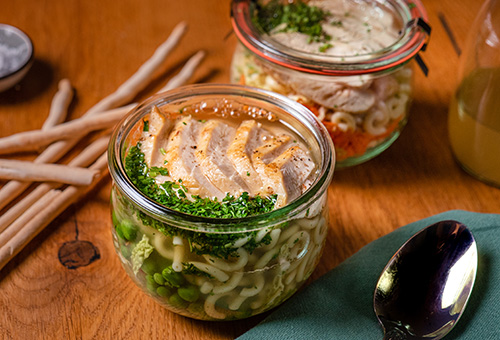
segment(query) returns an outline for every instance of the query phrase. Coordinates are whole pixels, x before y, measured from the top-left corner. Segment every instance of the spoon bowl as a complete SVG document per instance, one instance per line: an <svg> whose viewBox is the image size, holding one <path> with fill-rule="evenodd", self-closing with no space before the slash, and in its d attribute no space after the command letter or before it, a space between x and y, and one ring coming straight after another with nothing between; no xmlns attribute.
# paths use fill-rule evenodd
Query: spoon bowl
<svg viewBox="0 0 500 340"><path fill-rule="evenodd" d="M443 338L456 324L464 310L472 290L476 275L478 258L476 243L472 234L466 226L456 221L449 220L439 222L426 227L411 238L394 254L382 272L376 286L374 297L374 310L384 330L384 340L405 340L420 339L435 340Z"/></svg>

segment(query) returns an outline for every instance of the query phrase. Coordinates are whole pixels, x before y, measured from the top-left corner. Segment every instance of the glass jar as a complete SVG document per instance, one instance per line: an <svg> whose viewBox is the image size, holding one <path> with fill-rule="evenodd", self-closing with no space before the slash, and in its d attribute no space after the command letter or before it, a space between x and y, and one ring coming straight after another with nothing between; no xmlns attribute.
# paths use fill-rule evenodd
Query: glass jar
<svg viewBox="0 0 500 340"><path fill-rule="evenodd" d="M413 70L411 61L416 59L425 70L425 65L416 53L425 48L430 29L426 23L427 15L420 0L409 2L401 0L376 1L336 0L312 1L306 2L296 1L283 5L277 0L265 1L234 0L232 4L232 24L239 41L234 54L231 67L231 82L263 88L288 96L309 108L325 125L334 142L338 168L356 165L371 159L386 149L396 140L407 121L412 95ZM304 14L308 23L322 15L322 33L315 35L299 22L290 22ZM276 27L271 26L275 20L279 22ZM293 11L296 15L285 16Z"/></svg>
<svg viewBox="0 0 500 340"><path fill-rule="evenodd" d="M327 189L332 179L335 160L332 141L323 125L303 106L285 97L262 90L236 85L205 84L189 86L155 96L139 106L122 121L112 135L109 150L109 165L112 178L111 205L113 223L112 232L114 246L122 264L130 278L145 292L160 304L181 315L204 320L225 320L240 319L261 313L280 304L302 286L317 265L323 249L328 228ZM241 218L208 218L183 213L150 199L133 185L126 171L125 157L136 143L153 106L164 112L198 112L223 118L242 113L258 119L271 113L275 121L294 132L309 148L310 155L316 162L317 166L309 188L296 199L282 207L267 213Z"/></svg>
<svg viewBox="0 0 500 340"><path fill-rule="evenodd" d="M500 187L500 98L498 94L500 89L500 1L496 0L485 1L470 30L465 50L461 57L461 64L459 72L459 85L451 100L448 118L448 129L451 147L454 156L463 169L473 176L489 184Z"/></svg>

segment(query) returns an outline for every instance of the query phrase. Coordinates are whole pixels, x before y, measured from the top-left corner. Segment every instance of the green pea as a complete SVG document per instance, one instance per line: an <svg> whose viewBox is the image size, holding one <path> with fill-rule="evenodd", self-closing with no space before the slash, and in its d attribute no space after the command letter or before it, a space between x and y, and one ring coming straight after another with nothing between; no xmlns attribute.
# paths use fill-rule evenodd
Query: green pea
<svg viewBox="0 0 500 340"><path fill-rule="evenodd" d="M137 229L135 225L129 220L123 220L120 224L120 228L124 238L129 241L131 241L135 239L137 235Z"/></svg>
<svg viewBox="0 0 500 340"><path fill-rule="evenodd" d="M170 305L176 308L186 308L187 304L188 303L184 300L176 293L177 294L173 294L169 297L169 301Z"/></svg>
<svg viewBox="0 0 500 340"><path fill-rule="evenodd" d="M159 287L158 284L157 285L155 281L151 282L147 281L146 286L147 288L150 292L155 293L158 287Z"/></svg>
<svg viewBox="0 0 500 340"><path fill-rule="evenodd" d="M112 222L114 226L115 226L119 225L119 221L115 211L113 209L111 216L112 214L111 218L112 216Z"/></svg>
<svg viewBox="0 0 500 340"><path fill-rule="evenodd" d="M159 255L157 251L153 251L148 258L145 259L141 267L142 270L148 274L154 275L156 273L161 271L164 266L165 261L164 258Z"/></svg>
<svg viewBox="0 0 500 340"><path fill-rule="evenodd" d="M155 273L153 276L155 282L160 285L164 285L165 284L165 280L161 273Z"/></svg>
<svg viewBox="0 0 500 340"><path fill-rule="evenodd" d="M120 251L122 255L126 258L129 258L131 254L131 253L130 249L126 246L125 245L121 245L120 247Z"/></svg>
<svg viewBox="0 0 500 340"><path fill-rule="evenodd" d="M204 316L205 314L204 307L204 303L201 301L195 301L197 302L190 303L188 307L187 308L189 312L196 316Z"/></svg>
<svg viewBox="0 0 500 340"><path fill-rule="evenodd" d="M198 287L191 285L187 286L178 288L177 292L180 297L185 300L189 302L195 302L199 297L200 293Z"/></svg>
<svg viewBox="0 0 500 340"><path fill-rule="evenodd" d="M185 281L185 280L182 274L178 272L175 272L171 266L168 267L167 267L162 271L162 275L166 281L167 284L173 287L180 287Z"/></svg>
<svg viewBox="0 0 500 340"><path fill-rule="evenodd" d="M121 226L118 224L116 225L115 226L115 230L118 237L124 240L126 240L123 233Z"/></svg>
<svg viewBox="0 0 500 340"><path fill-rule="evenodd" d="M170 289L164 286L160 286L156 289L156 293L161 297L167 298L172 292Z"/></svg>
<svg viewBox="0 0 500 340"><path fill-rule="evenodd" d="M145 277L147 283L156 284L156 280L155 282L153 275L149 274L148 273Z"/></svg>

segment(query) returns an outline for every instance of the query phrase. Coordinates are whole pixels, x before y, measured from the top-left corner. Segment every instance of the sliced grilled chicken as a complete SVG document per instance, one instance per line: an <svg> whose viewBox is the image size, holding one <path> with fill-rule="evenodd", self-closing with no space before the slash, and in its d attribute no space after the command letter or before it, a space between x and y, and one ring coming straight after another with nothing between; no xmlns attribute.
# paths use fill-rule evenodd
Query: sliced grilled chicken
<svg viewBox="0 0 500 340"><path fill-rule="evenodd" d="M227 150L227 157L240 177L246 184L249 194L253 196L261 192L263 183L262 179L258 172L254 169L250 155L258 147L262 144L261 135L263 132L260 124L253 120L246 120L241 123L236 130L234 137Z"/></svg>
<svg viewBox="0 0 500 340"><path fill-rule="evenodd" d="M167 166L170 175L175 181L181 180L182 184L188 188L190 193L196 195L212 197L216 197L222 200L226 195L210 182L200 169L200 165L195 154L198 146L198 140L201 124L189 116L185 116L180 118L176 123L169 137L169 141L166 148L165 157L168 161Z"/></svg>
<svg viewBox="0 0 500 340"><path fill-rule="evenodd" d="M239 176L230 163L225 155L230 141L233 137L235 129L217 120L210 120L202 125L196 152L196 156L202 172L212 184L224 193L230 193L233 195L240 195L243 191L242 186L235 182L238 180L242 182ZM246 184L243 181L243 184L246 188Z"/></svg>
<svg viewBox="0 0 500 340"><path fill-rule="evenodd" d="M284 206L287 200L287 196L284 187L283 178L275 166L268 166L268 163L271 162L282 153L280 152L291 142L291 137L287 135L281 135L269 139L265 144L257 148L252 154L252 160L254 168L261 178L263 183L260 194L264 196L277 194L277 206L279 207Z"/></svg>
<svg viewBox="0 0 500 340"><path fill-rule="evenodd" d="M141 150L144 154L146 163L149 167L158 166L164 166L164 155L163 155L168 139L168 133L171 127L171 124L155 105L151 111L149 118L147 131L143 131L141 138Z"/></svg>
<svg viewBox="0 0 500 340"><path fill-rule="evenodd" d="M310 182L308 180L314 169L315 165L308 153L298 146L292 146L279 156L272 162L268 164L268 172L273 173L279 173L283 179L278 183L282 183L283 187L279 189L284 191L286 194L285 199L285 203L288 203L299 197L309 186ZM277 174L276 177L280 177Z"/></svg>

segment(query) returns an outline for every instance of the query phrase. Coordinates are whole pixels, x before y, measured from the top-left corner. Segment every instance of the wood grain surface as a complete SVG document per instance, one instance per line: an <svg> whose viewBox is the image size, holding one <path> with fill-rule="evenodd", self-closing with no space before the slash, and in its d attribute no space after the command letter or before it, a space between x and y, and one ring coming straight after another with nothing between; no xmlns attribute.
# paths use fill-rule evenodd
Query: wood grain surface
<svg viewBox="0 0 500 340"><path fill-rule="evenodd" d="M78 117L99 100L113 91L131 75L168 36L175 25L184 19L189 25L188 32L156 76L152 85L134 100L143 100L160 88L190 56L202 48L208 54L191 82L229 82L229 63L237 40L231 33L229 0L155 0L87 1L17 0L1 2L0 22L17 26L29 34L35 44L35 63L25 79L18 86L0 94L0 137L23 131L40 128L48 114L51 100L60 79L68 78L76 90L76 97L70 108L70 118ZM182 317L162 308L143 294L125 274L113 249L109 208L110 181L108 177L76 204L70 207L55 220L0 272L0 339L233 339L258 323L267 314L236 322L203 322ZM310 281L315 280L368 243L408 223L452 209L500 214L500 189L479 182L461 170L452 157L447 136L447 107L456 84L459 57L440 19L444 17L461 49L471 23L481 4L472 0L424 0L433 30L428 50L422 55L430 70L428 78L416 71L415 96L409 121L400 138L380 156L364 164L336 172L329 193L330 226L324 254ZM35 154L26 154L16 158L33 159Z"/></svg>

